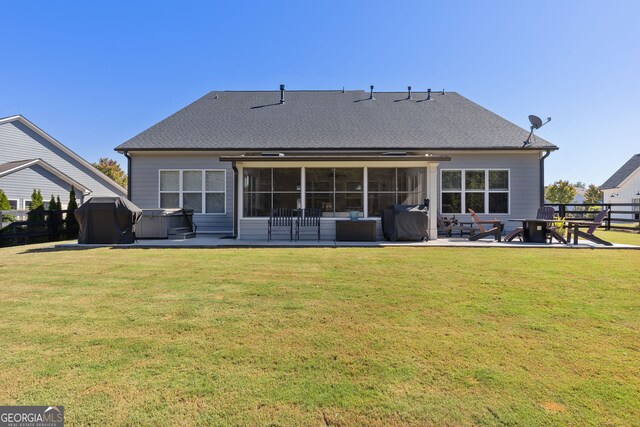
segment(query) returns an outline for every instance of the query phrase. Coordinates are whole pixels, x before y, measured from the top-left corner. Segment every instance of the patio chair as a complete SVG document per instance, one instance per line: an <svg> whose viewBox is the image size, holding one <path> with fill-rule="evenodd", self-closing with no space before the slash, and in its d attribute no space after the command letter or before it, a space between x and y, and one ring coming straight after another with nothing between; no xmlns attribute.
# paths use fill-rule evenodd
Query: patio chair
<svg viewBox="0 0 640 427"><path fill-rule="evenodd" d="M271 210L270 216L268 222L268 241L272 240L272 232L279 230L285 230L289 232L290 241L293 240L293 210L290 208L276 208Z"/></svg>
<svg viewBox="0 0 640 427"><path fill-rule="evenodd" d="M555 211L553 207L549 206L544 206L537 209L536 219L554 220ZM553 238L562 243L566 243L566 241L562 235L558 232L556 227L552 225L547 225L547 236L549 240L549 243L551 243ZM517 237L520 241L524 240L524 227L518 227L510 232L504 237L504 241L508 242L513 240Z"/></svg>
<svg viewBox="0 0 640 427"><path fill-rule="evenodd" d="M480 220L476 213L473 209L469 208L468 210L472 217L475 225L477 225L479 232L469 237L469 241L475 241L487 237L491 236L497 241L501 241L501 234L503 226L499 220ZM489 229L486 229L483 224L490 224L493 226Z"/></svg>
<svg viewBox="0 0 640 427"><path fill-rule="evenodd" d="M296 221L296 240L300 240L301 228L311 228L313 233L317 233L317 238L320 242L320 218L322 214L321 209L317 208L305 208L298 210L298 215Z"/></svg>
<svg viewBox="0 0 640 427"><path fill-rule="evenodd" d="M574 244L577 244L579 237L596 243L608 246L612 246L612 243L606 241L594 235L593 234L598 227L602 225L603 220L609 215L609 209L604 209L598 213L592 222L584 221L578 221L566 220L567 228L567 242L571 242L572 233L574 237ZM587 231L581 231L580 228L587 228Z"/></svg>
<svg viewBox="0 0 640 427"><path fill-rule="evenodd" d="M459 232L461 237L465 232L471 236L475 234L476 230L473 226L469 225L465 225L465 223L459 223L457 219L448 220L438 215L437 217L438 235L444 235L447 237L451 237L454 232Z"/></svg>

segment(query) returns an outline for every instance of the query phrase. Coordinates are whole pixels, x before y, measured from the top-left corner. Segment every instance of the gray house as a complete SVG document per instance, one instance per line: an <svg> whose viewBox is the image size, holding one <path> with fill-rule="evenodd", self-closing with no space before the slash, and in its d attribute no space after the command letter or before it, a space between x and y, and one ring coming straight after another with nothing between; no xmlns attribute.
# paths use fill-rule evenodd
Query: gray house
<svg viewBox="0 0 640 427"><path fill-rule="evenodd" d="M199 232L232 234L241 239L266 239L268 213L275 207L317 207L322 209L322 238L334 239L336 220L347 216L349 211L359 211L360 217L378 220L378 236L381 237L380 209L395 203L416 204L430 198L432 211L446 216L467 217L468 208L474 209L480 217L501 219L531 217L543 201L544 160L556 146L538 137L535 143L523 146L529 132L453 92L432 92L288 91L236 91L212 92L117 147L129 160L129 199L142 208L163 208L182 207L194 209ZM436 216L430 215L430 236L436 236Z"/></svg>
<svg viewBox="0 0 640 427"><path fill-rule="evenodd" d="M126 190L114 182L72 151L21 115L18 115L0 119L0 187L7 195L13 209L28 209L33 189L40 189L44 199L48 201L51 195L59 196L63 205L67 204L69 191L73 185L79 204L87 197L98 196L121 196L126 194Z"/></svg>

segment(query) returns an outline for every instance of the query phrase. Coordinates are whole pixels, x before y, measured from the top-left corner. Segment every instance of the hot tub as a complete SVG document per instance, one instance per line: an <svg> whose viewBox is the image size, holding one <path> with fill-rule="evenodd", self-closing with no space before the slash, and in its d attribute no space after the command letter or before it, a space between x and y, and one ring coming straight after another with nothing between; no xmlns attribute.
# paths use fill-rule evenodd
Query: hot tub
<svg viewBox="0 0 640 427"><path fill-rule="evenodd" d="M194 237L193 215L194 211L191 209L178 209L142 209L143 214L136 226L136 237L142 239L166 239L172 236L179 236L183 238Z"/></svg>

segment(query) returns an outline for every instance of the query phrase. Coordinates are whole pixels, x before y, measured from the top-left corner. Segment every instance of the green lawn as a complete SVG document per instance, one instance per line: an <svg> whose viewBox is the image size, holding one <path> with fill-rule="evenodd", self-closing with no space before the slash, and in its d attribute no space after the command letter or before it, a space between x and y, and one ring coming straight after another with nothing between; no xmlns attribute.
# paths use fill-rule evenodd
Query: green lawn
<svg viewBox="0 0 640 427"><path fill-rule="evenodd" d="M64 405L68 425L468 425L639 425L640 416L640 251L622 250L485 249L451 248L132 250L104 249L73 251L39 251L23 247L0 249L1 292L0 309L0 404Z"/></svg>
<svg viewBox="0 0 640 427"><path fill-rule="evenodd" d="M634 232L618 231L604 231L598 230L595 234L605 240L614 243L627 244L640 246L640 234Z"/></svg>

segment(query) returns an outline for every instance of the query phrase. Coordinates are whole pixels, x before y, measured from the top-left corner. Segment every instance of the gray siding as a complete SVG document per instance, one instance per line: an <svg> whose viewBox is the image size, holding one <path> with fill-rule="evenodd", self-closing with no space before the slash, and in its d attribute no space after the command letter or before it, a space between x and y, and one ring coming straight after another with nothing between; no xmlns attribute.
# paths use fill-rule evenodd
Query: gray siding
<svg viewBox="0 0 640 427"><path fill-rule="evenodd" d="M62 203L65 205L69 202L69 184L40 166L36 165L29 168L26 168L6 176L0 177L0 187L7 195L9 199L18 200L31 200L31 195L34 189L40 189L44 201L49 201L52 196L59 196ZM81 202L80 195L77 194L77 202Z"/></svg>
<svg viewBox="0 0 640 427"><path fill-rule="evenodd" d="M521 218L534 217L539 206L540 196L540 174L539 161L540 157L538 152L525 152L497 153L470 152L466 153L448 153L451 157L451 162L443 162L439 164L438 181L440 177L440 169L510 169L510 214L494 214L478 215L482 218L497 218L503 220L506 229L510 230L520 225L515 222L508 222L508 218ZM464 219L471 221L470 215L455 215ZM440 182L438 182L438 203L440 202Z"/></svg>
<svg viewBox="0 0 640 427"><path fill-rule="evenodd" d="M178 154L168 153L164 154L152 153L131 153L131 201L143 209L159 208L159 171L165 169L192 169L196 170L209 169L224 169L226 173L226 214L195 214L194 220L199 232L231 233L233 229L233 181L234 173L229 162L220 162L218 156L210 154Z"/></svg>
<svg viewBox="0 0 640 427"><path fill-rule="evenodd" d="M116 186L112 186L106 181L99 177L100 172L92 168L85 166L49 142L20 121L16 121L0 124L0 163L22 160L39 158L91 190L90 196L127 196ZM42 190L47 184L43 181L35 186ZM68 194L69 188L67 184L66 193Z"/></svg>

